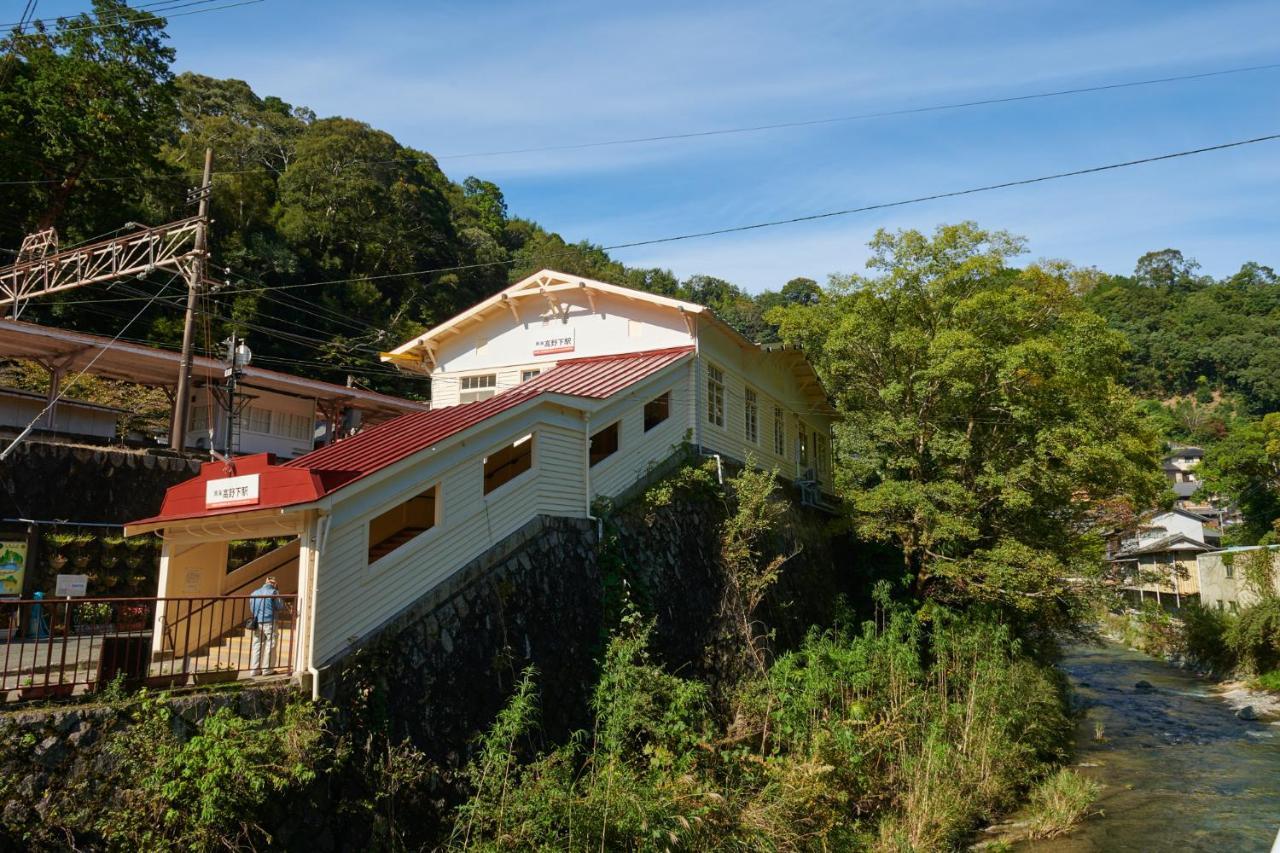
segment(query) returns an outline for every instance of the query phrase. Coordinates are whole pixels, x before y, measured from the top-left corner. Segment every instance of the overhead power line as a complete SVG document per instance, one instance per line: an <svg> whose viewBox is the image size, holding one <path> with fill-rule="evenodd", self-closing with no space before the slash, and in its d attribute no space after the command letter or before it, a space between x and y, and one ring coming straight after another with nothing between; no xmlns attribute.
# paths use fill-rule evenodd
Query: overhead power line
<svg viewBox="0 0 1280 853"><path fill-rule="evenodd" d="M96 362L121 338L132 324L141 317L154 301L158 299L177 277L176 273L151 299L147 304L143 306L97 354L78 372L36 416L26 427L0 454L0 463L4 460L32 430L40 419L45 416L82 376L91 369Z"/></svg>
<svg viewBox="0 0 1280 853"><path fill-rule="evenodd" d="M409 164L442 160L490 157L650 143L664 141L753 133L780 129L797 128L953 110L1172 83L1280 69L1280 62L1189 74L1008 96L798 121L673 133L661 135L514 149L456 153L424 157L401 157L379 160L350 160L347 165L389 165L398 163ZM199 175L199 170L163 175L79 176L77 182L123 182L174 179ZM274 169L219 170L219 176L244 175L280 175ZM0 185L35 185L63 183L63 178L0 181ZM249 0L218 9L265 0Z"/></svg>
<svg viewBox="0 0 1280 853"><path fill-rule="evenodd" d="M1003 189L1086 175L1228 149L1280 139L1279 133L1254 138L1116 163L1063 172L1031 178L1015 180L954 191L938 193L897 201L880 203L784 219L618 244L602 247L607 251L720 235L842 216Z"/></svg>
<svg viewBox="0 0 1280 853"><path fill-rule="evenodd" d="M941 192L912 198L764 222L601 246L606 251L686 240L797 223L922 203L928 201L956 197L1098 173L1279 140L1280 133L1273 134L1109 164L951 191ZM504 260L422 269L401 273L392 273L256 288L238 289L238 294L262 291L279 291L330 285L392 279L512 265L525 259L519 257Z"/></svg>
<svg viewBox="0 0 1280 853"><path fill-rule="evenodd" d="M978 107L1163 84L1262 71L1280 69L1280 62L1197 73L1064 89L1018 95L880 111L796 121L672 133L659 135L488 151L437 155L436 160L489 157L585 149L754 133L773 130L799 128Z"/></svg>
<svg viewBox="0 0 1280 853"><path fill-rule="evenodd" d="M222 0L158 0L154 2L128 6L129 10L135 12L145 12L152 15L161 16L165 10L170 9L212 4ZM124 13L101 16L93 15L87 11L73 14L27 21L26 25L46 25L55 24L61 20L74 20L83 15L92 17L105 24L111 21L117 21L127 19ZM23 22L0 24L0 29L6 29L18 26L23 26Z"/></svg>
<svg viewBox="0 0 1280 853"><path fill-rule="evenodd" d="M1279 140L1280 133L1114 163L950 191L783 219L614 244L601 247L607 251L674 242L800 223L969 195L1110 171ZM504 260L422 269L401 273L393 273L253 288L236 289L233 293L273 292L332 285L412 277L483 268L510 266L525 259L517 257ZM307 346L315 346L327 343L316 339L242 323L250 328L282 337ZM65 304L88 304L130 301L147 295L124 285L121 290L132 295L124 297L70 301ZM241 322L216 313L212 315L227 322ZM166 299L159 299L160 304L182 307ZM353 350L365 349L357 345Z"/></svg>
<svg viewBox="0 0 1280 853"><path fill-rule="evenodd" d="M180 17L218 11L265 2L267 0L240 0L240 1L212 7L193 9L188 11L166 14L164 9L153 12L145 9L139 10L167 20ZM126 18L119 16L107 21L63 28L58 32L76 32L100 29L115 26ZM183 5L203 5L203 3L189 3ZM181 8L181 6L173 6L172 8Z"/></svg>

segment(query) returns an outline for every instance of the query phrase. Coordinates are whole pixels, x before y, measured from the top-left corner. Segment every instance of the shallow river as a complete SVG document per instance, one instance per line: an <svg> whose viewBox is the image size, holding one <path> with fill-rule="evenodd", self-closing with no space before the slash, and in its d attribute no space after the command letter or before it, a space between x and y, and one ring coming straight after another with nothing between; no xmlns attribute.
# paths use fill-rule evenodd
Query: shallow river
<svg viewBox="0 0 1280 853"><path fill-rule="evenodd" d="M1105 785L1097 806L1104 814L1087 820L1069 836L1019 847L1037 853L1068 851L1269 851L1280 826L1280 726L1238 720L1229 706L1209 693L1209 683L1116 644L1100 647L1079 646L1068 650L1063 666L1087 711L1079 727L1077 760L1083 771ZM1095 740L1095 724L1101 724L1104 741ZM1135 689L1138 681L1148 681L1154 689Z"/></svg>

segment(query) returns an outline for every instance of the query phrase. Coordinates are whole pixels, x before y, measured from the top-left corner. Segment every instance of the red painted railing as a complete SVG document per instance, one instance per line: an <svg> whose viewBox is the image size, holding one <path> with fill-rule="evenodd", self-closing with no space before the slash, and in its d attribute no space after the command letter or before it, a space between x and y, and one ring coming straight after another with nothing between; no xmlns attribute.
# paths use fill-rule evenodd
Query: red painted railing
<svg viewBox="0 0 1280 853"><path fill-rule="evenodd" d="M261 671L286 674L292 670L295 636L293 618L295 595L273 596L278 604L271 630L250 631L245 627L251 595L231 596L144 598L95 598L0 600L0 702L58 697L101 690L119 677L128 690L143 686L165 689L234 680Z"/></svg>

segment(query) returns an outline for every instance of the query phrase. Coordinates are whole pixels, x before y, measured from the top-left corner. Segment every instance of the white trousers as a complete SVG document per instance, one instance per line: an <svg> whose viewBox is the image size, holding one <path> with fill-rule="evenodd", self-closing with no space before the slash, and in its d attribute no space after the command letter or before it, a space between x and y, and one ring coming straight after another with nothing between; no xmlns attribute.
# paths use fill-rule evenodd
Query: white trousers
<svg viewBox="0 0 1280 853"><path fill-rule="evenodd" d="M250 669L253 674L258 674L275 668L276 636L273 622L260 623L252 633Z"/></svg>

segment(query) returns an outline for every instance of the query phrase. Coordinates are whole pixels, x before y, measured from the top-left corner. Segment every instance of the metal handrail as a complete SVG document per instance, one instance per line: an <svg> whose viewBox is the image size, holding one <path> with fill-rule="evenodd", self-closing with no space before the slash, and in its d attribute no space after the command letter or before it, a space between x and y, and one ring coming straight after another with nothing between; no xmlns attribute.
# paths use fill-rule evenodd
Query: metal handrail
<svg viewBox="0 0 1280 853"><path fill-rule="evenodd" d="M174 686L239 677L253 669L255 647L263 658L269 650L265 633L227 641L228 618L237 619L235 608L256 598L251 595L220 596L112 597L0 599L0 614L8 613L8 628L0 619L0 703L17 698L38 698L100 688L121 672L129 685ZM296 630L292 620L281 618L271 639L279 654L271 660L257 660L258 667L274 671L276 659L292 665ZM165 642L156 646L154 628L170 610L201 614L198 623L188 620L184 637L164 631ZM98 613L78 611L86 605L105 605L111 610ZM296 600L296 594L271 596L287 606Z"/></svg>
<svg viewBox="0 0 1280 853"><path fill-rule="evenodd" d="M236 586L231 592L219 596L216 598L237 598L234 593L270 575L279 570L280 566L290 561L286 560L280 564L267 569L250 579ZM169 628L175 629L184 620L179 620L171 626L166 625L166 635L171 641L175 641L173 635L169 633ZM198 611L190 612L183 619L189 619L201 610L212 605L212 601L202 606Z"/></svg>

